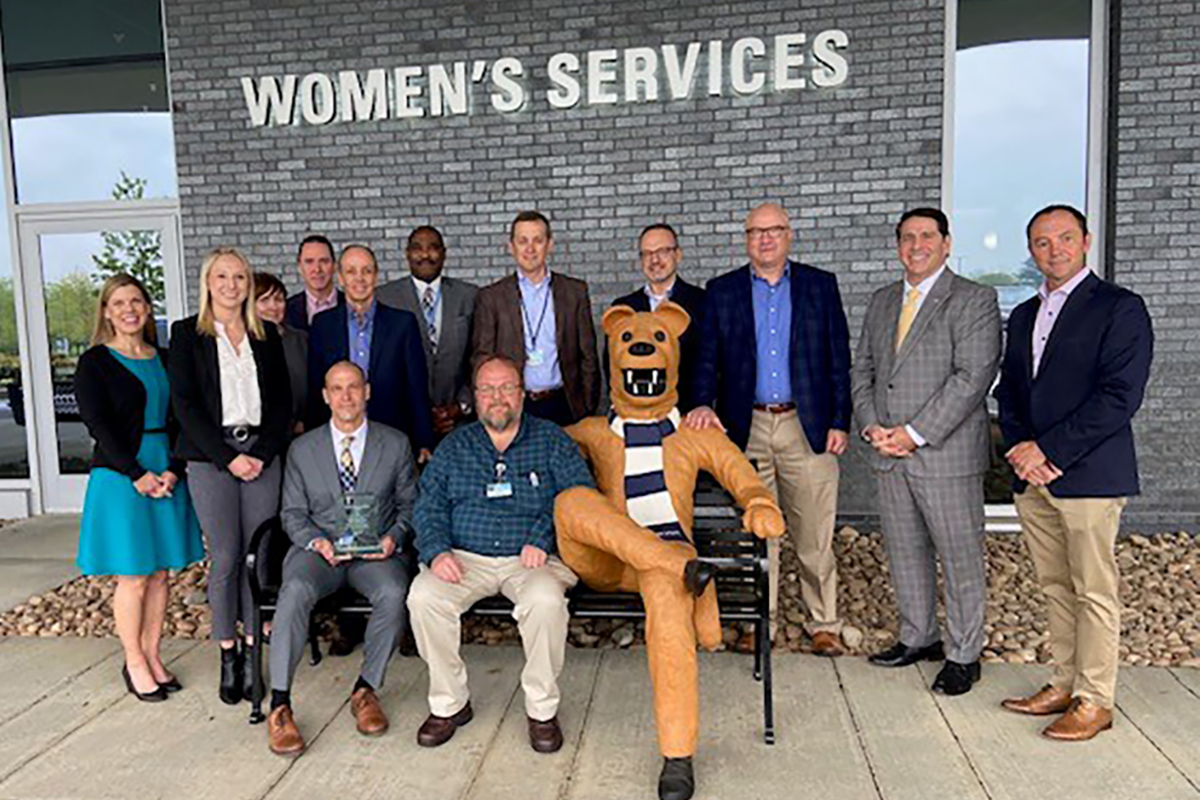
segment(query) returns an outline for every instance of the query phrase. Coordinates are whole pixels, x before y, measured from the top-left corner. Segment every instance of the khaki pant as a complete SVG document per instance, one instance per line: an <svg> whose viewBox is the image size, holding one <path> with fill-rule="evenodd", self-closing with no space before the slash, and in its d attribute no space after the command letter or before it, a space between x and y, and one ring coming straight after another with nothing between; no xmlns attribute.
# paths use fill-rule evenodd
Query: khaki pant
<svg viewBox="0 0 1200 800"><path fill-rule="evenodd" d="M480 599L502 593L514 603L513 615L522 639L526 662L521 678L528 717L544 722L555 717L561 696L556 682L563 666L569 618L565 593L578 579L557 557L551 556L541 569L523 568L518 557L490 557L459 550L453 552L463 566L463 579L458 585L443 581L423 564L407 596L410 620L418 649L429 668L429 704L432 715L451 717L467 704L469 697L466 669L460 655L461 615Z"/></svg>
<svg viewBox="0 0 1200 800"><path fill-rule="evenodd" d="M807 626L810 635L819 631L840 632L841 624L837 611L837 567L833 544L833 537L838 493L839 469L836 456L829 453L814 454L794 411L778 414L760 410L754 410L746 455L757 462L759 476L775 496L783 511L800 560L801 596L812 617ZM769 599L772 628L777 620L781 538L767 541L769 560Z"/></svg>
<svg viewBox="0 0 1200 800"><path fill-rule="evenodd" d="M1108 709L1114 706L1120 631L1119 579L1114 547L1125 498L1056 498L1044 487L1030 486L1015 499L1025 539L1047 601L1051 650L1057 666L1050 684Z"/></svg>

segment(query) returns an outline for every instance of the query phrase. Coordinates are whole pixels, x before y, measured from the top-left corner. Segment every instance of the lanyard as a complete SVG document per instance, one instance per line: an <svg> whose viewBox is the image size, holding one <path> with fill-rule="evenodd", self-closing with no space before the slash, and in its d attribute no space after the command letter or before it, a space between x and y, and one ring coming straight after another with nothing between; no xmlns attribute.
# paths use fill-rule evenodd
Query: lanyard
<svg viewBox="0 0 1200 800"><path fill-rule="evenodd" d="M546 292L536 328L531 331L530 338L533 351L537 351L537 343L544 321L551 295L551 285L552 277L548 277L546 287ZM528 333L533 327L525 304L524 293L520 294L522 311L525 323L525 329Z"/></svg>

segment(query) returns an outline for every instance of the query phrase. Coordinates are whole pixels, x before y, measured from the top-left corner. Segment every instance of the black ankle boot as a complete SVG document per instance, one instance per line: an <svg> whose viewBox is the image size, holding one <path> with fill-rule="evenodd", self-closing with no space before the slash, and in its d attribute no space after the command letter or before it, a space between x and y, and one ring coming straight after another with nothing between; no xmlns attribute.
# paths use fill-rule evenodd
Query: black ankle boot
<svg viewBox="0 0 1200 800"><path fill-rule="evenodd" d="M251 655L251 646L248 644L243 644L243 685L242 696L247 700L253 700L253 684L254 664Z"/></svg>
<svg viewBox="0 0 1200 800"><path fill-rule="evenodd" d="M664 762L658 786L659 800L691 800L695 787L692 757L673 758L667 757Z"/></svg>
<svg viewBox="0 0 1200 800"><path fill-rule="evenodd" d="M244 656L236 643L232 648L221 648L221 655L219 697L222 702L229 705L235 705L243 699L244 665Z"/></svg>

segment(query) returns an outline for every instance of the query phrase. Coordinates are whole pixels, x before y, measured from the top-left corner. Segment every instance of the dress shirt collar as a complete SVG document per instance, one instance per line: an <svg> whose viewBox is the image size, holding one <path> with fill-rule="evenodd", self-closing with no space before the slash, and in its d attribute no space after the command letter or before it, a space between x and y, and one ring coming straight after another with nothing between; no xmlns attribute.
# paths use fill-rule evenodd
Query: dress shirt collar
<svg viewBox="0 0 1200 800"><path fill-rule="evenodd" d="M439 274L432 282L426 282L418 278L414 275L410 276L414 285L419 300L422 300L427 289L432 288L435 295L435 297L440 296L440 291L442 283L442 276Z"/></svg>
<svg viewBox="0 0 1200 800"><path fill-rule="evenodd" d="M349 437L354 437L351 447L361 453L365 443L369 421L364 417L362 424L356 429L349 433L345 433L338 429L331 419L329 426L332 434L335 456L340 456L344 440Z"/></svg>
<svg viewBox="0 0 1200 800"><path fill-rule="evenodd" d="M377 307L377 300L373 297L362 317L362 326L365 328L371 327L374 319ZM348 320L353 324L358 324L359 320L359 315L351 305L347 303L346 308Z"/></svg>
<svg viewBox="0 0 1200 800"><path fill-rule="evenodd" d="M790 281L790 270L791 264L790 259L785 262L783 271L779 281L775 286L785 283ZM752 284L756 281L768 286L772 286L766 279L758 275L752 264L749 266Z"/></svg>
<svg viewBox="0 0 1200 800"><path fill-rule="evenodd" d="M337 303L337 291L336 287L332 287L329 293L324 299L320 299L310 292L306 286L304 291L306 302L306 306L309 322L319 313L335 307Z"/></svg>
<svg viewBox="0 0 1200 800"><path fill-rule="evenodd" d="M1045 280L1038 288L1038 294L1042 301L1048 300L1051 295L1062 295L1065 301L1073 291L1091 274L1090 267L1084 266L1077 274L1056 290L1050 291Z"/></svg>
<svg viewBox="0 0 1200 800"><path fill-rule="evenodd" d="M523 289L535 291L539 291L550 285L551 279L551 270L547 266L545 278L541 283L535 283L529 279L523 271L517 269L517 277L519 286Z"/></svg>
<svg viewBox="0 0 1200 800"><path fill-rule="evenodd" d="M935 272L914 286L908 282L907 277L904 279L905 293L914 288L919 292L921 299L924 299L929 293L937 281L946 270L946 264L944 263Z"/></svg>

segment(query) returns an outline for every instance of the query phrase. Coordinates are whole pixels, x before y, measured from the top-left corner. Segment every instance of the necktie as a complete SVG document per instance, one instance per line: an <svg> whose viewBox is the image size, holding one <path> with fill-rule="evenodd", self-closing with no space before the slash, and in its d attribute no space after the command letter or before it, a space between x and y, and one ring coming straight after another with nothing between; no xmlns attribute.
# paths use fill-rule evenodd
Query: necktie
<svg viewBox="0 0 1200 800"><path fill-rule="evenodd" d="M895 349L899 350L910 330L917 313L920 294L919 290L915 288L910 288L907 293L901 311L896 334Z"/></svg>
<svg viewBox="0 0 1200 800"><path fill-rule="evenodd" d="M432 286L427 286L423 294L422 303L425 318L427 323L428 335L432 353L436 355L438 346L438 332L436 322L436 313L435 309L436 299Z"/></svg>
<svg viewBox="0 0 1200 800"><path fill-rule="evenodd" d="M343 493L348 493L353 491L356 485L357 475L351 448L355 437L351 435L343 438L341 452L339 458L339 480Z"/></svg>

